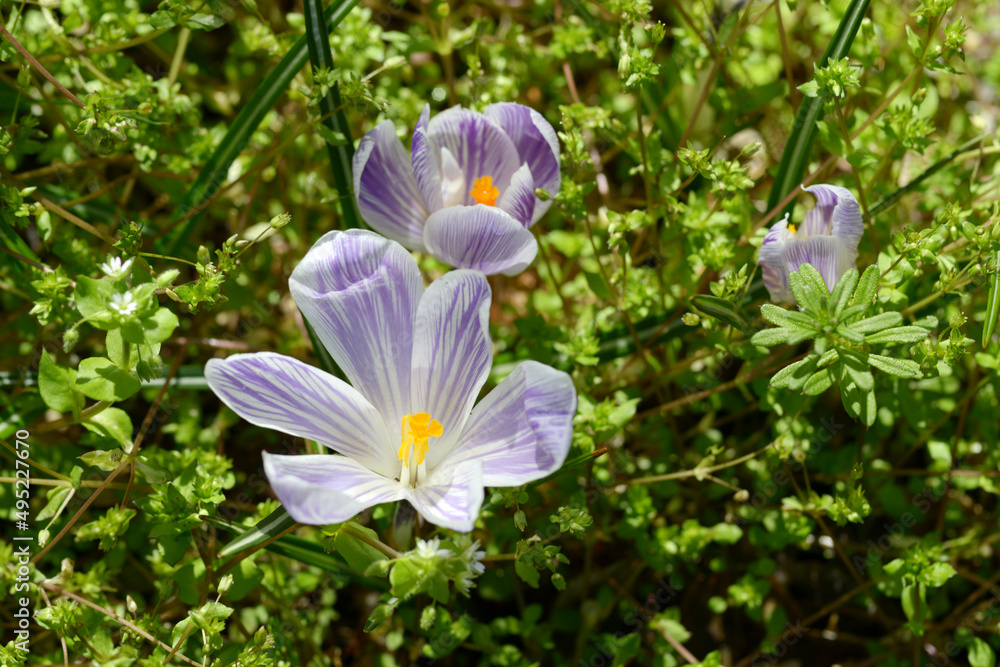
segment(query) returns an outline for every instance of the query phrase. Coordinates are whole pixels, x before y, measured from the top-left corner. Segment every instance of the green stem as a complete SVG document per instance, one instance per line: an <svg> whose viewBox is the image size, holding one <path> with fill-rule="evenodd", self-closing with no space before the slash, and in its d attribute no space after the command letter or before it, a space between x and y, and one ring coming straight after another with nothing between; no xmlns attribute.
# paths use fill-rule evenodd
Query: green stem
<svg viewBox="0 0 1000 667"><path fill-rule="evenodd" d="M355 529L350 523L345 523L339 528L339 532L344 532L364 543L378 550L390 558L397 559L401 557L402 553L392 548L376 539L372 538L363 532Z"/></svg>

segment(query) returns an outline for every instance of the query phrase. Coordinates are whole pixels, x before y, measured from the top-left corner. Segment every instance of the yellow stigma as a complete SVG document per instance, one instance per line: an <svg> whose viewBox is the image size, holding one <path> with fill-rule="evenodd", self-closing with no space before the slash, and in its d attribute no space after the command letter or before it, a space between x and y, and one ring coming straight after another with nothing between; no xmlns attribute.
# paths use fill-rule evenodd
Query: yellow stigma
<svg viewBox="0 0 1000 667"><path fill-rule="evenodd" d="M402 439L398 454L399 460L403 462L404 468L410 464L410 449L414 449L414 463L418 465L422 464L429 447L429 437L440 437L443 433L443 428L440 422L432 419L429 413L406 414L402 419L401 431Z"/></svg>
<svg viewBox="0 0 1000 667"><path fill-rule="evenodd" d="M490 206L494 206L499 194L499 190L492 185L492 176L484 176L477 179L473 184L473 188L469 193L477 203Z"/></svg>

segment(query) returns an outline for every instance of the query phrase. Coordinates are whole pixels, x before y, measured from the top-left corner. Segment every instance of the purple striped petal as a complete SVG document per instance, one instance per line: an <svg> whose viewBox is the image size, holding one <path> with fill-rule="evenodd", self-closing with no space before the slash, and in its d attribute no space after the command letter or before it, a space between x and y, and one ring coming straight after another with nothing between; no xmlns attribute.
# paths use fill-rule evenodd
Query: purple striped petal
<svg viewBox="0 0 1000 667"><path fill-rule="evenodd" d="M442 194L441 171L427 136L427 129L430 113L430 106L426 104L413 132L411 151L411 157L414 171L419 191L429 212L434 212L442 207Z"/></svg>
<svg viewBox="0 0 1000 667"><path fill-rule="evenodd" d="M545 118L534 109L515 103L499 103L488 106L483 113L500 126L512 139L518 151L521 162L528 164L534 177L535 187L543 188L551 195L548 201L537 200L533 215L532 224L538 220L548 209L554 196L560 191L561 182L560 167L560 147L555 131Z"/></svg>
<svg viewBox="0 0 1000 667"><path fill-rule="evenodd" d="M408 493L408 498L416 510L427 520L436 525L460 532L470 532L473 528L484 500L484 486L482 478L482 465L480 461L472 460L461 464L434 471L424 483Z"/></svg>
<svg viewBox="0 0 1000 667"><path fill-rule="evenodd" d="M788 218L787 213L784 218L770 228L765 237L760 250L759 264L762 268L763 279L773 302L794 302L794 298L788 287L788 267L784 258L785 239L791 235L787 228Z"/></svg>
<svg viewBox="0 0 1000 667"><path fill-rule="evenodd" d="M412 250L423 250L422 231L428 212L418 187L413 165L396 133L391 121L386 120L380 123L363 137L353 157L354 190L360 212L363 218L371 227L390 239L396 240Z"/></svg>
<svg viewBox="0 0 1000 667"><path fill-rule="evenodd" d="M864 232L864 225L859 205L856 199L848 189L838 186L819 184L804 189L817 197L817 207L813 210L821 210L824 219L828 221L828 233L844 240L848 247L856 249Z"/></svg>
<svg viewBox="0 0 1000 667"><path fill-rule="evenodd" d="M505 211L521 223L525 228L529 228L533 221L533 213L538 199L535 194L534 180L529 167L525 162L515 173L507 190L503 192L496 203L497 207Z"/></svg>
<svg viewBox="0 0 1000 667"><path fill-rule="evenodd" d="M425 228L424 239L427 250L438 259L455 267L473 269L488 275L498 274L515 275L521 272L531 264L537 252L537 242L532 234L517 220L499 208L480 204L475 206L455 206L442 209L431 215Z"/></svg>
<svg viewBox="0 0 1000 667"><path fill-rule="evenodd" d="M772 301L776 303L795 303L795 298L788 285L788 273L783 269L774 267L761 263L762 277L765 285L769 292Z"/></svg>
<svg viewBox="0 0 1000 667"><path fill-rule="evenodd" d="M384 418L389 433L398 435L402 416L409 412L410 388L410 362L412 354L414 320L419 302L424 292L422 281L415 259L401 246L368 230L331 231L318 241L292 273L289 283L293 297L325 346L356 389L370 401Z"/></svg>
<svg viewBox="0 0 1000 667"><path fill-rule="evenodd" d="M426 412L443 425L443 435L431 442L426 461L429 470L433 470L442 458L443 451L447 451L458 438L475 401L488 375L492 362L492 342L489 332L489 313L491 302L491 290L484 276L476 271L456 270L448 273L431 284L419 304L414 329L414 344L412 360L412 412Z"/></svg>
<svg viewBox="0 0 1000 667"><path fill-rule="evenodd" d="M394 501L404 497L405 491L398 481L374 473L350 458L331 455L277 455L263 452L263 460L265 473L275 493L289 514L298 522L311 525L323 525L344 522L366 509L378 504Z"/></svg>
<svg viewBox="0 0 1000 667"><path fill-rule="evenodd" d="M491 176L492 184L503 193L510 183L513 175L522 163L518 156L518 152L510 138L500 127L482 115L460 107L454 107L432 117L427 126L427 137L433 150L433 154L441 169L441 149L447 149L454 157L465 178L462 188L462 204L471 205L476 203L469 193L478 177Z"/></svg>
<svg viewBox="0 0 1000 667"><path fill-rule="evenodd" d="M290 357L274 353L235 354L225 359L211 359L205 366L205 376L211 389L223 402L244 419L256 425L313 440L354 459L366 468L382 475L394 475L396 471L396 452L391 449L389 435L377 410L356 390L337 378Z"/></svg>
<svg viewBox="0 0 1000 667"><path fill-rule="evenodd" d="M567 374L534 361L526 361L521 364L474 408L460 440L444 461L445 467L475 459L483 462L483 482L488 486L508 487L521 485L544 477L559 468L564 462L571 443L577 396L571 377Z"/></svg>
<svg viewBox="0 0 1000 667"><path fill-rule="evenodd" d="M812 236L806 239L790 239L785 243L784 254L786 263L790 271L796 271L802 263L810 263L822 276L828 290L832 290L841 276L848 270L855 267L856 251L849 248L843 240L833 236Z"/></svg>

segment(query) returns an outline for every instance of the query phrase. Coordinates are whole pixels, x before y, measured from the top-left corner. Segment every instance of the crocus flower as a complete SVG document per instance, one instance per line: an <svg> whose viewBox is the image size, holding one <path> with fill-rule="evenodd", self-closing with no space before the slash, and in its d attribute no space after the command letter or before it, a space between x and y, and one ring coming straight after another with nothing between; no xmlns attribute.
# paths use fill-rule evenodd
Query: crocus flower
<svg viewBox="0 0 1000 667"><path fill-rule="evenodd" d="M432 117L426 105L413 132L411 153L408 157L391 121L383 121L362 138L353 160L354 189L361 215L372 228L412 250L425 251L449 265L494 274L514 275L524 270L535 258L538 246L529 229L552 204L535 196L539 187L553 196L560 190L560 148L554 129L537 111L512 102L489 105L482 114L456 106Z"/></svg>
<svg viewBox="0 0 1000 667"><path fill-rule="evenodd" d="M768 231L761 246L759 263L762 268L763 279L773 301L794 303L795 299L789 287L789 274L805 263L811 264L822 276L828 289L832 289L844 273L855 266L858 245L864 231L864 227L858 203L850 191L842 187L830 185L815 185L804 189L816 197L817 205L807 212L804 221L798 229L788 221L788 214Z"/></svg>
<svg viewBox="0 0 1000 667"><path fill-rule="evenodd" d="M484 498L484 486L516 486L548 475L563 463L570 443L577 396L568 374L529 360L520 365L477 405L473 406L492 366L492 342L488 331L491 290L483 273L467 270L451 271L425 289L414 258L403 247L370 231L330 232L321 238L291 274L290 287L296 302L351 384L292 358L274 353L239 354L209 361L204 371L210 387L227 405L250 423L317 441L340 455L264 455L264 470L278 498L296 521L317 526L344 521L373 505L406 499L431 523L459 531L471 531Z"/></svg>

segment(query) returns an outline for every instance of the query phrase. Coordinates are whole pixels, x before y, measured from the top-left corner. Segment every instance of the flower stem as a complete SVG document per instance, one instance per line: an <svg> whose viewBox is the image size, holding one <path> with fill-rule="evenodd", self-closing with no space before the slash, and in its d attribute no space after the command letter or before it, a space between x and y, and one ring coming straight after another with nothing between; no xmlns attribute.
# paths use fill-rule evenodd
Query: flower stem
<svg viewBox="0 0 1000 667"><path fill-rule="evenodd" d="M339 532L344 532L364 543L378 550L390 558L395 559L401 557L402 553L398 551L378 540L369 536L363 532L355 529L350 523L345 523L339 528Z"/></svg>

